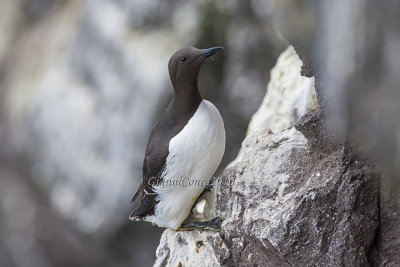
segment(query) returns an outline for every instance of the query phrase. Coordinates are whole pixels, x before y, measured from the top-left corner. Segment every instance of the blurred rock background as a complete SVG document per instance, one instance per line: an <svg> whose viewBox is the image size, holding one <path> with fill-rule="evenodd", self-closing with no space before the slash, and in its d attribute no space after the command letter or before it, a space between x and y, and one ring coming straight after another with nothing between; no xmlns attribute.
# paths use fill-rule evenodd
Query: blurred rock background
<svg viewBox="0 0 400 267"><path fill-rule="evenodd" d="M265 93L270 71L280 53L292 42L306 64L304 75L316 74L320 92L329 100L323 102L333 114L331 124L338 136L351 136L359 144L367 148L391 184L398 185L400 160L399 93L398 87L400 34L398 30L400 5L395 1L380 2L371 0L349 2L344 0L326 3L310 0L195 1L171 0L167 1L121 0L1 0L0 6L0 266L148 266L152 264L162 230L145 223L132 223L127 220L130 210L129 201L141 177L141 166L148 135L152 126L172 96L166 65L171 54L182 46L191 45L203 48L219 45L225 46L224 52L205 64L200 76L200 86L204 98L213 101L220 110L227 130L227 148L220 170L236 156L251 116L258 108Z"/></svg>
<svg viewBox="0 0 400 267"><path fill-rule="evenodd" d="M279 54L288 44L278 36L273 26L265 21L272 7L256 1L245 3L238 1L199 1L195 3L179 0L167 1L87 0L3 0L0 4L0 84L1 88L0 151L0 220L0 266L148 266L152 264L162 230L145 223L131 223L127 218L130 212L129 201L141 178L141 166L148 135L157 118L168 103L172 95L167 69L168 58L179 48L188 45L204 48L219 45L226 46L224 52L205 64L199 81L203 96L216 104L225 120L228 135L226 154L220 169L235 157L245 133L248 121L261 102L269 76L269 71Z"/></svg>

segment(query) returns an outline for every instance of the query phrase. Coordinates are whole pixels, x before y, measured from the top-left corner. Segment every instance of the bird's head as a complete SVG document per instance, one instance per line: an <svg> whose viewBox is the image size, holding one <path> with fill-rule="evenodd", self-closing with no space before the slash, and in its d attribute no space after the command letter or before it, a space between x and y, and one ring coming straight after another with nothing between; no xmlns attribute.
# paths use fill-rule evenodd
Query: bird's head
<svg viewBox="0 0 400 267"><path fill-rule="evenodd" d="M202 65L207 58L210 57L217 52L224 48L219 46L206 49L199 49L192 47L185 47L180 49L170 58L168 66L170 78L174 88L190 86L194 84L197 85L197 81L198 75Z"/></svg>

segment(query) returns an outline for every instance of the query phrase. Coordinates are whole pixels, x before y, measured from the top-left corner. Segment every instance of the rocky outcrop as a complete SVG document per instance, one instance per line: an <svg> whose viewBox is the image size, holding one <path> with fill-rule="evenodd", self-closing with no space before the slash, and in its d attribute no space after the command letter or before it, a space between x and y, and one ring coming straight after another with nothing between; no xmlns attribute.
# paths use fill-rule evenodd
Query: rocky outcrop
<svg viewBox="0 0 400 267"><path fill-rule="evenodd" d="M217 185L217 214L225 219L220 233L210 232L201 233L196 231L184 233L167 230L164 234L157 252L158 261L156 265L178 266L179 262L185 266L195 266L199 263L210 263L205 266L252 266L257 263L267 266L368 266L368 254L379 225L378 217L378 185L377 174L361 161L349 159L340 146L328 152L311 149L302 133L293 128L274 135L265 130L259 130L249 136L244 143L245 149L242 160L224 171L219 179L226 182ZM199 241L202 245L197 247Z"/></svg>
<svg viewBox="0 0 400 267"><path fill-rule="evenodd" d="M315 81L314 77L306 77L301 75L301 71L303 64L293 46L290 45L282 52L270 74L271 79L268 84L265 96L259 108L252 117L249 123L246 136L259 129L267 128L274 132L279 132L289 127L293 126L295 122L308 112L316 108L318 104L315 88ZM243 147L239 152L235 160L231 162L229 166L231 166L242 159Z"/></svg>
<svg viewBox="0 0 400 267"><path fill-rule="evenodd" d="M318 104L314 83L315 83L314 77L306 77L301 75L301 69L303 64L293 47L289 46L279 57L275 66L271 71L270 80L268 84L266 94L261 105L257 111L253 116L249 124L247 133L249 134L258 129L268 128L275 132L279 132L291 126L306 113L316 108Z"/></svg>
<svg viewBox="0 0 400 267"><path fill-rule="evenodd" d="M222 178L235 180L232 185L219 191L219 207L222 217L227 218L222 232L230 247L232 256L229 264L240 265L250 265L264 263L268 266L340 266L344 264L351 266L366 266L368 252L374 238L374 233L378 226L378 202L377 198L378 186L375 173L360 162L348 160L340 147L326 153L309 147L303 135L294 129L277 134L269 134L265 131L258 131L245 141L247 147L243 161L235 165L235 168L226 172ZM274 260L270 261L269 253L274 254ZM239 238L243 239L241 243L234 242Z"/></svg>
<svg viewBox="0 0 400 267"><path fill-rule="evenodd" d="M205 195L202 206L206 200L204 217L199 216L199 208L195 207L193 218L209 219L212 214L225 218L220 232L202 231L177 232L170 230L165 230L156 253L157 259L154 266L371 266L395 266L400 263L396 252L399 247L398 231L395 225L399 217L393 206L383 204L384 195L380 193L379 175L359 153L351 153L347 147L333 136L324 128L326 116L320 107L304 115L294 126L274 134L265 125L251 132L243 142L240 157L226 169L217 179L213 191ZM382 214L390 221L382 222Z"/></svg>

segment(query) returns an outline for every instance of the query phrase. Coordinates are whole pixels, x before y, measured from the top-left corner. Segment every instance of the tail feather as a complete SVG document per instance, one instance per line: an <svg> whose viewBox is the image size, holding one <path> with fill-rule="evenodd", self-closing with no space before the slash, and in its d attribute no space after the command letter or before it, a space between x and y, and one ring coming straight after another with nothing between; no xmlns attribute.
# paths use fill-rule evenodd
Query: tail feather
<svg viewBox="0 0 400 267"><path fill-rule="evenodd" d="M154 208L157 202L156 195L154 194L145 194L144 190L143 181L139 186L138 190L137 191L133 197L131 201L131 203L135 202L137 198L141 195L140 199L140 203L136 206L131 214L130 213L129 219L133 221L139 221L146 217L147 216L154 214Z"/></svg>
<svg viewBox="0 0 400 267"><path fill-rule="evenodd" d="M142 219L142 217L140 216L135 216L134 214L135 212L134 211L130 214L129 219L132 221L141 221Z"/></svg>
<svg viewBox="0 0 400 267"><path fill-rule="evenodd" d="M144 187L143 186L143 182L141 182L137 191L131 200L130 203L133 203L136 199L143 191Z"/></svg>
<svg viewBox="0 0 400 267"><path fill-rule="evenodd" d="M135 202L135 201L138 197L138 196L142 194L144 189L143 184L143 182L141 182L137 191L133 197L130 202L131 204ZM133 221L139 221L143 218L140 216L135 215L136 210L137 208L129 215L129 219Z"/></svg>

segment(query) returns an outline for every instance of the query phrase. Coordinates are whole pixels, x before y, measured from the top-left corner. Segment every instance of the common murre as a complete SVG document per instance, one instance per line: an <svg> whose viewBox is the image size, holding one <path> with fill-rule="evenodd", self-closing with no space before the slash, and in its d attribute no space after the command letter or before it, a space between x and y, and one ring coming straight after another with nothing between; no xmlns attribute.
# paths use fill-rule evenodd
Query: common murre
<svg viewBox="0 0 400 267"><path fill-rule="evenodd" d="M209 101L202 99L198 87L198 75L204 60L223 49L223 47L215 47L207 49L199 49L192 47L186 47L177 51L170 59L168 65L169 74L174 90L174 97L153 128L148 143L143 164L143 178L138 190L132 199L131 203L138 199L139 204L129 216L130 220L141 220L153 223L160 227L165 227L177 230L188 216L193 205L207 184L201 181L209 181L219 165L225 150L225 132L223 120L217 108Z"/></svg>

